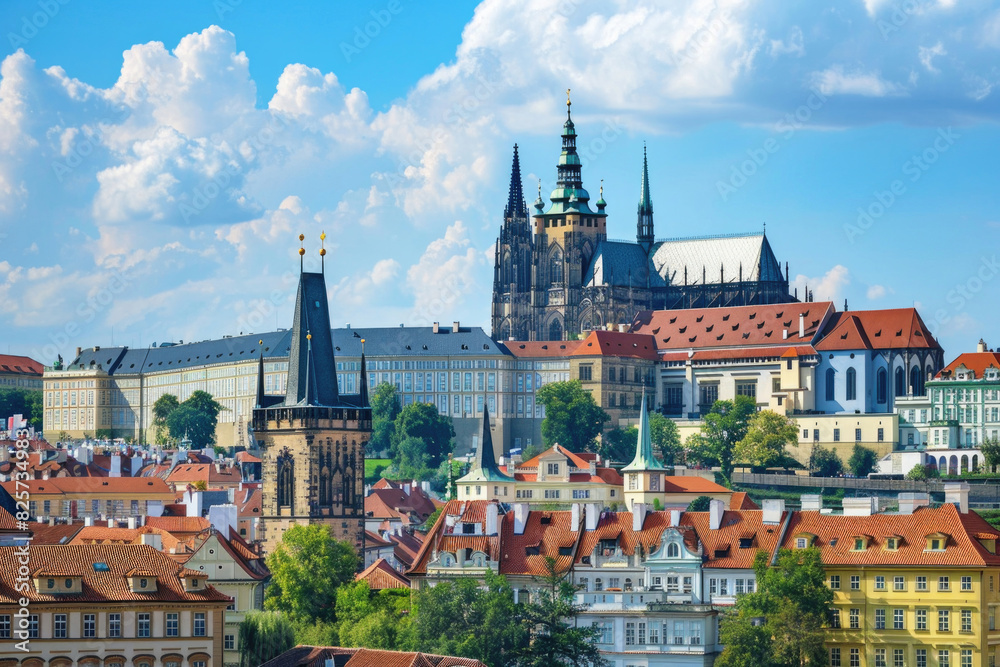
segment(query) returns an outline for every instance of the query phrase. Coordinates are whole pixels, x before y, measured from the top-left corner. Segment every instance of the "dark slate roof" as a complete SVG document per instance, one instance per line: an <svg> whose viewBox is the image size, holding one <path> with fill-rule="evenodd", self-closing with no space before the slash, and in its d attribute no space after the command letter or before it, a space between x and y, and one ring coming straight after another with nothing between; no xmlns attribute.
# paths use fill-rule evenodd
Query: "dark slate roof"
<svg viewBox="0 0 1000 667"><path fill-rule="evenodd" d="M335 406L340 404L325 279L323 273L301 272L294 310L290 350L287 389L284 405L302 405Z"/></svg>
<svg viewBox="0 0 1000 667"><path fill-rule="evenodd" d="M212 364L232 363L236 361L253 361L263 351L265 362L287 360L290 351L292 331L278 331L151 348L116 347L84 350L66 369L77 370L93 367L108 371L110 375L125 375L166 371ZM483 329L463 327L457 333L443 326L436 335L431 327L388 327L384 328L332 329L334 354L350 358L359 358L361 354L361 340L365 338L365 353L369 359L387 356L508 356L507 352L489 337Z"/></svg>
<svg viewBox="0 0 1000 667"><path fill-rule="evenodd" d="M620 241L603 241L598 244L593 258L584 277L584 286L600 286L604 285L621 286L630 286L640 288L665 286L664 280L657 272L650 258L640 244Z"/></svg>

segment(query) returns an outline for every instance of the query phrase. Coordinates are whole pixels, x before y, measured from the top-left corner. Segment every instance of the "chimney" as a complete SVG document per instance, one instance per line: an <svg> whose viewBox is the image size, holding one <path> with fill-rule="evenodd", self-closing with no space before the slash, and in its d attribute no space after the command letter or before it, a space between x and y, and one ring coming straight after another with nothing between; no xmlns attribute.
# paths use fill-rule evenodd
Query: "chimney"
<svg viewBox="0 0 1000 667"><path fill-rule="evenodd" d="M844 516L872 516L877 508L877 497L871 497L869 498L844 498L842 502L843 512Z"/></svg>
<svg viewBox="0 0 1000 667"><path fill-rule="evenodd" d="M787 340L788 336L788 329L783 329L782 332L782 336L783 340Z"/></svg>
<svg viewBox="0 0 1000 667"><path fill-rule="evenodd" d="M460 327L460 322L458 321L454 321L452 325L452 333L459 333Z"/></svg>
<svg viewBox="0 0 1000 667"><path fill-rule="evenodd" d="M495 502L490 502L487 506L486 510L485 525L485 534L488 536L496 535L498 532L498 504Z"/></svg>
<svg viewBox="0 0 1000 667"><path fill-rule="evenodd" d="M956 483L947 483L944 485L945 499L945 503L954 504L962 514L967 514L969 510L969 484L966 482L958 482Z"/></svg>
<svg viewBox="0 0 1000 667"><path fill-rule="evenodd" d="M632 528L634 532L641 531L644 523L647 508L645 503L635 502L632 507L632 512L633 524Z"/></svg>
<svg viewBox="0 0 1000 667"><path fill-rule="evenodd" d="M678 509L670 509L670 526L674 527L678 527L682 512L682 510Z"/></svg>
<svg viewBox="0 0 1000 667"><path fill-rule="evenodd" d="M76 357L77 359L80 355L82 351L82 348L78 346L77 348L76 346Z"/></svg>
<svg viewBox="0 0 1000 667"><path fill-rule="evenodd" d="M571 507L571 532L577 532L579 531L581 516L581 507L579 503L573 503Z"/></svg>
<svg viewBox="0 0 1000 667"><path fill-rule="evenodd" d="M977 345L977 353L983 353L987 352L987 345L984 339L980 339Z"/></svg>
<svg viewBox="0 0 1000 667"><path fill-rule="evenodd" d="M900 493L898 498L899 502L899 514L906 515L912 515L919 507L930 506L929 494L924 492L907 492L905 493Z"/></svg>
<svg viewBox="0 0 1000 667"><path fill-rule="evenodd" d="M714 499L710 501L709 512L709 526L711 530L718 530L721 526L723 516L725 509L725 503L720 500Z"/></svg>
<svg viewBox="0 0 1000 667"><path fill-rule="evenodd" d="M84 519L84 525L85 527L89 527L93 525L93 517L91 516L86 516Z"/></svg>
<svg viewBox="0 0 1000 667"><path fill-rule="evenodd" d="M805 337L805 315L800 312L799 319L799 335L800 339Z"/></svg>
<svg viewBox="0 0 1000 667"><path fill-rule="evenodd" d="M818 494L803 494L800 498L802 511L818 511L822 510L822 497Z"/></svg>
<svg viewBox="0 0 1000 667"><path fill-rule="evenodd" d="M128 529L132 530L136 529L136 517L128 517L127 521L127 525Z"/></svg>
<svg viewBox="0 0 1000 667"><path fill-rule="evenodd" d="M49 518L48 516L48 525L50 526L54 526L55 524L55 518L54 516L50 516Z"/></svg>
<svg viewBox="0 0 1000 667"><path fill-rule="evenodd" d="M515 503L513 507L514 517L514 533L517 535L523 535L530 510L528 503Z"/></svg>
<svg viewBox="0 0 1000 667"><path fill-rule="evenodd" d="M596 529L600 518L600 505L596 503L587 503L584 508L585 510L585 529L591 531Z"/></svg>
<svg viewBox="0 0 1000 667"><path fill-rule="evenodd" d="M623 323L619 323L618 326L618 330L621 334L626 332L626 325Z"/></svg>
<svg viewBox="0 0 1000 667"><path fill-rule="evenodd" d="M433 322L432 327L432 333L436 334L439 333L440 327L440 326L439 322Z"/></svg>
<svg viewBox="0 0 1000 667"><path fill-rule="evenodd" d="M121 455L116 453L111 456L110 461L110 466L109 477L121 477Z"/></svg>
<svg viewBox="0 0 1000 667"><path fill-rule="evenodd" d="M229 539L230 534L230 530L238 531L237 507L233 504L223 504L221 505L212 505L208 511L208 518L213 528L222 535L225 539Z"/></svg>
<svg viewBox="0 0 1000 667"><path fill-rule="evenodd" d="M108 519L107 520L107 527L109 528L113 528L115 527L115 523L114 519L110 518Z"/></svg>
<svg viewBox="0 0 1000 667"><path fill-rule="evenodd" d="M763 501L762 520L763 524L774 525L779 524L785 509L784 499L766 499Z"/></svg>
<svg viewBox="0 0 1000 667"><path fill-rule="evenodd" d="M162 536L158 533L144 533L140 535L141 540L141 544L151 546L158 551L162 551Z"/></svg>

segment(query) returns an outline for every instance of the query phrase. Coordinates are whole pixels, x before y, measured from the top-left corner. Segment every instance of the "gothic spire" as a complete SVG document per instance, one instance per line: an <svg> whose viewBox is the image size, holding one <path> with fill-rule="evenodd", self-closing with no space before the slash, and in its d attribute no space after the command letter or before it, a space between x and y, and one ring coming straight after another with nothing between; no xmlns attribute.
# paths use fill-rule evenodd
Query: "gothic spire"
<svg viewBox="0 0 1000 667"><path fill-rule="evenodd" d="M662 465L655 457L652 450L650 426L645 391L643 391L640 415L640 422L635 455L631 463L623 468L624 471L634 471L657 470L663 469Z"/></svg>
<svg viewBox="0 0 1000 667"><path fill-rule="evenodd" d="M653 208L649 188L648 165L647 154L645 145L644 144L643 155L643 164L641 182L641 191L640 200L638 205L637 236L637 241L642 245L651 246L654 240Z"/></svg>
<svg viewBox="0 0 1000 667"><path fill-rule="evenodd" d="M508 200L504 213L504 218L509 219L513 218L520 219L527 219L527 210L522 186L522 182L518 151L518 145L514 144L514 149Z"/></svg>
<svg viewBox="0 0 1000 667"><path fill-rule="evenodd" d="M263 353L263 341L262 339L258 342L261 346L261 350L258 363L257 382L256 403L255 407L259 409L264 407L264 395L265 391Z"/></svg>
<svg viewBox="0 0 1000 667"><path fill-rule="evenodd" d="M359 394L360 396L359 407L365 408L370 406L368 388L368 381L366 367L366 362L364 349L365 339L361 338L362 350L360 364L360 381Z"/></svg>
<svg viewBox="0 0 1000 667"><path fill-rule="evenodd" d="M484 404L483 411L482 432L479 444L470 470L459 482L489 481L512 481L512 478L503 473L497 465L493 447L488 410L488 406Z"/></svg>

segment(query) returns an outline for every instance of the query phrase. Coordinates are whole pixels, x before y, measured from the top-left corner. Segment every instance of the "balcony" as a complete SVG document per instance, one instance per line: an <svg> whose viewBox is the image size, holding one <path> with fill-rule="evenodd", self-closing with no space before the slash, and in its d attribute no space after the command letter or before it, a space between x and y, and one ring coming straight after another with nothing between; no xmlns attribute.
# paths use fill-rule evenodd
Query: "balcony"
<svg viewBox="0 0 1000 667"><path fill-rule="evenodd" d="M615 591L609 592L605 591L585 592L580 591L574 595L574 603L586 606L587 611L594 612L623 611L645 611L650 603L662 603L666 601L666 594L661 591L641 591L619 592Z"/></svg>

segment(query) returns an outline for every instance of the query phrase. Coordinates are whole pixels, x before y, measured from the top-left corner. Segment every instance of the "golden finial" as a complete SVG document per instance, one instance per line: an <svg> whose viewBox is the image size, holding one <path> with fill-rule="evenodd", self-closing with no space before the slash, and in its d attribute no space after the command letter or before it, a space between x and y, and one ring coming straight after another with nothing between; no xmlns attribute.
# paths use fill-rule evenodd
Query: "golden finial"
<svg viewBox="0 0 1000 667"><path fill-rule="evenodd" d="M300 241L300 242L304 241L305 235L300 233L298 237L298 238Z"/></svg>
<svg viewBox="0 0 1000 667"><path fill-rule="evenodd" d="M263 345L263 341L261 338L259 341L259 345Z"/></svg>
<svg viewBox="0 0 1000 667"><path fill-rule="evenodd" d="M311 333L307 333L307 337L306 335L307 340L311 340Z"/></svg>
<svg viewBox="0 0 1000 667"><path fill-rule="evenodd" d="M305 253L304 247L303 249L301 246L298 252L299 252L300 256L303 256Z"/></svg>
<svg viewBox="0 0 1000 667"><path fill-rule="evenodd" d="M571 102L570 95L571 89L569 88L568 87L566 91L567 95L567 107L571 107Z"/></svg>
<svg viewBox="0 0 1000 667"><path fill-rule="evenodd" d="M603 179L601 179L600 184L600 195L602 199L603 197Z"/></svg>
<svg viewBox="0 0 1000 667"><path fill-rule="evenodd" d="M321 240L321 241L325 241L326 236L325 231L323 232L322 232L320 236Z"/></svg>
<svg viewBox="0 0 1000 667"><path fill-rule="evenodd" d="M325 256L326 252L325 248L321 248L320 253L321 256Z"/></svg>

